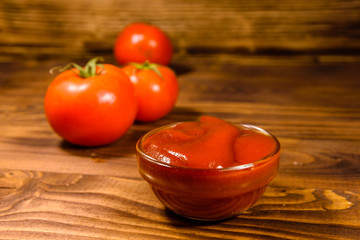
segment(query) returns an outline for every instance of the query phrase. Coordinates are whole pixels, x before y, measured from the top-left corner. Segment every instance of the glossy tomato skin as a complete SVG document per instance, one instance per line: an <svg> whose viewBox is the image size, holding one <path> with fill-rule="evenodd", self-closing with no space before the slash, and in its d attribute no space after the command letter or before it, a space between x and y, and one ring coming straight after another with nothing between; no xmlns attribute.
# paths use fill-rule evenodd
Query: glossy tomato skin
<svg viewBox="0 0 360 240"><path fill-rule="evenodd" d="M136 121L148 122L157 120L167 115L171 111L175 104L179 93L179 87L176 75L171 69L165 66L158 65L157 67L161 75L161 76L153 70L149 69L138 69L132 65L127 65L121 69L128 75L135 88L135 94L137 99L138 109L136 117Z"/></svg>
<svg viewBox="0 0 360 240"><path fill-rule="evenodd" d="M97 146L111 143L121 137L133 123L136 115L137 105L136 99L134 93L134 88L128 77L122 72L120 68L105 63L101 73L93 77L83 78L71 70L66 70L58 75L49 86L45 96L44 108L49 123L56 133L69 142L77 145L86 146Z"/></svg>
<svg viewBox="0 0 360 240"><path fill-rule="evenodd" d="M132 23L125 27L119 34L116 40L114 47L114 55L119 64L123 65L132 62L142 63L148 60L151 62L164 65L168 65L171 60L173 52L173 48L172 44L170 40L164 32L156 26L144 23Z"/></svg>

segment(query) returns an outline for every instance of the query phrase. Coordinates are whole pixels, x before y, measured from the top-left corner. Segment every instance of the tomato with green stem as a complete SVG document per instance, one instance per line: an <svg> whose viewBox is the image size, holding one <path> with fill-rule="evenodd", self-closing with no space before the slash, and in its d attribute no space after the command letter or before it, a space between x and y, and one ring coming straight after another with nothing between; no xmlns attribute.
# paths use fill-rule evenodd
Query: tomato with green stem
<svg viewBox="0 0 360 240"><path fill-rule="evenodd" d="M131 63L122 68L122 69L129 77L135 88L135 94L137 99L138 109L136 117L136 120L144 122L155 121L167 115L173 108L177 99L179 91L179 87L176 75L172 69L166 66L160 65L146 61L144 64Z"/></svg>
<svg viewBox="0 0 360 240"><path fill-rule="evenodd" d="M134 88L128 77L123 73L121 69L113 65L107 64L98 64L99 58L94 58L88 62L84 68L74 63L67 65L55 78L48 87L45 97L44 106L47 119L50 125L57 134L67 141L74 144L84 146L97 146L111 143L123 136L133 123L136 115L137 108L137 104L134 92Z"/></svg>
<svg viewBox="0 0 360 240"><path fill-rule="evenodd" d="M114 56L118 63L122 65L132 62L142 63L147 60L151 62L164 65L168 65L171 60L173 52L173 47L171 41L165 33L158 27L154 25L138 22L127 25L118 35L115 42L114 49Z"/></svg>

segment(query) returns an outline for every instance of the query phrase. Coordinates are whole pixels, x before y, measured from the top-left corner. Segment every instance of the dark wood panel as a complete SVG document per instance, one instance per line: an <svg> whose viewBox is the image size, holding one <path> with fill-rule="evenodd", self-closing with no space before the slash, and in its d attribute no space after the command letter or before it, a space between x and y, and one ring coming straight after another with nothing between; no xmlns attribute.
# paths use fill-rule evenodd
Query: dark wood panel
<svg viewBox="0 0 360 240"><path fill-rule="evenodd" d="M61 1L51 0L42 1L38 0L2 0L0 4L0 28L1 34L0 45L1 61L12 60L19 58L34 59L58 58L65 55L70 57L94 55L111 53L116 34L127 24L134 21L144 21L158 25L169 34L174 43L177 55L207 53L227 53L244 55L261 54L287 55L300 54L321 55L325 54L346 55L359 55L359 38L360 2L355 0L347 1L311 1L307 0L297 1L239 1L235 0L217 1L204 0L198 1L175 1L155 0L150 2L142 0L138 1L126 0L119 1L111 0L100 1L70 0Z"/></svg>

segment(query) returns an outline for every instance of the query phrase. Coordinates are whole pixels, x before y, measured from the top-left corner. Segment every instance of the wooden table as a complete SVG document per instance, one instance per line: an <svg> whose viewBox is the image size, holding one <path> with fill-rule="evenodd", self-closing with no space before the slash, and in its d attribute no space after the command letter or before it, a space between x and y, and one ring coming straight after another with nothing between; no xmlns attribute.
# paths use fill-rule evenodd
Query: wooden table
<svg viewBox="0 0 360 240"><path fill-rule="evenodd" d="M124 137L110 145L96 148L82 148L71 145L61 140L48 125L43 112L43 99L46 88L53 78L48 72L51 67L63 64L71 59L3 64L0 71L0 239L222 239L360 239L360 72L357 64L338 64L316 61L312 63L288 60L286 56L276 59L271 57L250 61L215 55L190 57L176 60L172 66L178 74L181 92L176 106L168 116L156 122L134 124ZM198 119L202 114L219 117L229 121L253 124L262 127L277 136L282 146L281 165L278 174L256 206L235 218L219 222L200 222L184 219L165 209L138 173L134 146L139 137L155 127L179 121L190 121Z"/></svg>

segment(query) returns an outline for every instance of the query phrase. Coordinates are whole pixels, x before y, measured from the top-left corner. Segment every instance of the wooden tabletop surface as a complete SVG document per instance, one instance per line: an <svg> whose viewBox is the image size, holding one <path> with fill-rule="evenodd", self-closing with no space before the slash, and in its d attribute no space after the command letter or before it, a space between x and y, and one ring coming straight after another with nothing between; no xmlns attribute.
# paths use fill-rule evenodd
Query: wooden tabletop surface
<svg viewBox="0 0 360 240"><path fill-rule="evenodd" d="M161 120L150 123L135 123L123 137L112 144L96 148L83 148L74 146L63 141L49 127L43 112L43 98L47 87L54 77L48 73L49 68L74 60L54 61L40 61L6 64L0 67L0 239L222 239L360 239L360 73L358 64L339 64L315 61L306 63L288 61L285 57L275 60L270 57L260 61L244 61L218 56L199 56L175 61L172 66L176 71L181 88L178 101L172 112ZM159 126L180 121L193 121L203 115L210 115L234 122L254 124L269 131L279 138L282 148L280 168L277 176L267 189L264 195L254 207L235 218L218 222L200 222L184 219L165 209L138 173L135 152L135 142L146 132Z"/></svg>

